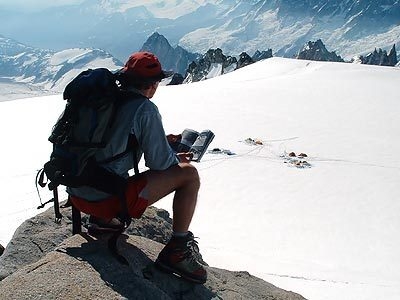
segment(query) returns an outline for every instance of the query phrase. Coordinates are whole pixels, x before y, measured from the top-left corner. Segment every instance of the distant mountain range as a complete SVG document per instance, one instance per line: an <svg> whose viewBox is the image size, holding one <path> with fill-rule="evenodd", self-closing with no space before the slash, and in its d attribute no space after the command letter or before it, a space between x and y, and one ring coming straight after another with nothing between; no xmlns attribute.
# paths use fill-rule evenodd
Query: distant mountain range
<svg viewBox="0 0 400 300"><path fill-rule="evenodd" d="M326 46L347 61L357 55L366 55L377 47L387 51L395 44L399 47L400 25L400 0L365 0L361 1L339 0L251 0L247 1L231 0L189 0L185 1L169 0L160 1L156 0L139 1L123 0L86 0L82 4L57 7L29 14L0 11L0 34L39 48L59 50L70 48L90 48L103 49L123 62L131 52L139 50L149 36L156 31L165 36L174 47L179 46L193 53L204 53L210 49L221 48L226 55L232 56L242 52L253 53L257 50L273 49L273 56L293 57L302 46L309 41L323 40Z"/></svg>
<svg viewBox="0 0 400 300"><path fill-rule="evenodd" d="M108 53L99 49L75 48L58 51L46 50L28 46L11 39L0 36L0 82L13 83L25 83L33 88L46 91L61 92L67 84L80 72L89 68L105 67L111 70L116 70L122 67L123 63ZM171 70L178 73L170 81L163 84L177 84L194 82L204 80L230 72L260 60L269 58L273 56L272 49L257 51L251 56L246 52L241 52L234 56L225 55L220 48L210 49L203 54L192 53L178 46L173 47L164 36L156 32L152 34L142 46L140 50L153 52L159 57L164 69ZM295 57L301 59L343 62L342 58L333 51L329 53L321 39L314 42L309 41L297 53ZM394 44L389 53L385 50L379 49L372 52L365 56L359 56L353 61L359 63L392 66L397 65L397 54Z"/></svg>
<svg viewBox="0 0 400 300"><path fill-rule="evenodd" d="M57 51L45 50L24 45L14 40L0 36L0 78L5 78L15 82L23 82L46 90L61 91L70 80L83 70L89 68L106 67L112 70L121 68L123 64L108 53L99 49L90 49L76 48Z"/></svg>

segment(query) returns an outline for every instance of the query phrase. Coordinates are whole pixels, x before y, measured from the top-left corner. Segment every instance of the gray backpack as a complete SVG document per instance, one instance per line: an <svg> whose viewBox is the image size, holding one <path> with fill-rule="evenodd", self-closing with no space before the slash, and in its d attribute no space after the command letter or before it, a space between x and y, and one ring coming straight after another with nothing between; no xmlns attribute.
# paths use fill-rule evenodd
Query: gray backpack
<svg viewBox="0 0 400 300"><path fill-rule="evenodd" d="M118 107L127 95L132 96L121 91L117 83L117 76L105 68L90 69L81 73L68 84L64 90L63 97L67 102L63 112L54 126L49 139L54 146L49 161L45 163L43 169L38 172L36 183L43 187L47 185L49 189L53 191L54 198L42 204L39 208L50 202L54 202L55 216L55 221L60 222L62 217L59 206L57 186L61 185L72 187L90 186L110 194L116 195L120 198L122 210L120 219L125 225L121 232L129 225L131 220L127 211L125 195L127 180L120 176L100 167L100 163L106 163L117 159L129 152L133 151L135 173L139 174L136 158L134 151L136 144L134 136L129 137L128 146L125 151L105 161L100 162L96 161L95 156L98 151L108 145L112 133L113 125ZM73 208L73 233L81 233L81 223L80 212ZM111 238L110 247L113 252L121 260L116 251L116 241L118 234ZM47 180L43 179L46 175Z"/></svg>

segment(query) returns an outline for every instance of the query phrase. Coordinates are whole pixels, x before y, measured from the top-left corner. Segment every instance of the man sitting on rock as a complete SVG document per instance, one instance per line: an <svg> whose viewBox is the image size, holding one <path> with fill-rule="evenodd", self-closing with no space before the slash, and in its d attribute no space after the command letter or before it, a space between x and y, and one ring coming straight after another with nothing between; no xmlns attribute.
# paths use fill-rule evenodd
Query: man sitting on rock
<svg viewBox="0 0 400 300"><path fill-rule="evenodd" d="M156 92L159 82L169 75L162 70L160 62L156 56L148 52L138 52L132 54L119 74L119 80L122 92L128 95L127 99L122 103L115 118L117 124L109 145L96 154L96 161L105 161L116 156L125 150L131 133L137 139L137 162L144 153L145 164L150 169L134 177L128 177L128 171L134 167L134 159L132 153L127 154L101 166L110 171L129 179L125 193L129 215L133 218L140 218L147 207L174 191L173 206L173 234L170 240L160 253L156 261L156 266L165 271L175 273L191 281L198 283L204 283L207 278L206 270L199 262L199 255L197 243L189 228L195 209L200 183L199 175L195 167L190 162L192 153L181 153L175 154L168 143L179 137L172 135L166 136L157 106L150 100ZM91 215L89 229L93 231L107 231L118 230L122 224L116 217L122 211L119 198L89 187L67 188L72 203L78 210Z"/></svg>

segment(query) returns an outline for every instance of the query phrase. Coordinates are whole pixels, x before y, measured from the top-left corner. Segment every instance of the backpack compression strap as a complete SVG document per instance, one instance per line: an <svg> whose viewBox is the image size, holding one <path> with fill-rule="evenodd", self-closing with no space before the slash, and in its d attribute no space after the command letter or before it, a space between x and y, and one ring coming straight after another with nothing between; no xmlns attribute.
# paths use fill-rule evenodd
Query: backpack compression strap
<svg viewBox="0 0 400 300"><path fill-rule="evenodd" d="M44 203L42 203L41 198L38 187L39 184L43 189L46 185L48 183L44 181L44 170L43 168L38 171L38 172L36 176L36 181L35 179L36 187L37 191L41 205L37 207L37 209L41 209L42 208L47 204L51 202L54 202L55 220L56 223L60 223L62 218L62 214L60 213L59 206L59 200L57 187L56 186L53 190L53 198L52 198Z"/></svg>

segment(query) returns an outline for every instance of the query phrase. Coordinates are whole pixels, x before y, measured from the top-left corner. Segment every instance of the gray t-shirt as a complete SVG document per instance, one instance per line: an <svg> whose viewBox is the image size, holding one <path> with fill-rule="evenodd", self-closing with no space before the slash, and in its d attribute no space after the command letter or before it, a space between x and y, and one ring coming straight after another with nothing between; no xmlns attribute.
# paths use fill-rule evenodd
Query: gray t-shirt
<svg viewBox="0 0 400 300"><path fill-rule="evenodd" d="M128 100L124 100L117 113L114 125L113 135L108 146L100 150L96 156L96 161L103 161L122 153L127 149L128 139L130 133L135 135L139 146L136 148L137 158L139 162L144 153L145 165L152 170L164 170L174 165L178 164L179 160L167 141L160 114L156 105L145 97L137 95ZM132 169L134 165L134 161L132 152L130 152L114 161L101 166L121 176L128 177L128 171ZM89 201L99 201L111 195L87 186L78 188L66 188L69 194L83 198Z"/></svg>

